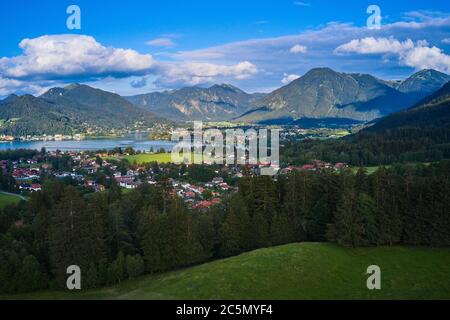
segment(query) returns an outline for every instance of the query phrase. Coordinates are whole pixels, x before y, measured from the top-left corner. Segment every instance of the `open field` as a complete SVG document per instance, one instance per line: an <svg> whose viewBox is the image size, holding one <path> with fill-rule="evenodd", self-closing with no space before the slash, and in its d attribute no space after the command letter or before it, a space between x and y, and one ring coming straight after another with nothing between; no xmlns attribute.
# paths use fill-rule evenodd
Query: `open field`
<svg viewBox="0 0 450 320"><path fill-rule="evenodd" d="M365 167L366 170L368 174L372 174L376 172L380 167L390 168L393 166L391 165L385 165L383 166L369 166ZM410 165L416 165L421 164L426 166L430 166L432 164L429 162L423 162L421 163L410 163ZM360 167L353 167L352 169L355 174L358 172L359 168Z"/></svg>
<svg viewBox="0 0 450 320"><path fill-rule="evenodd" d="M136 163L140 165L141 164L156 162L161 163L167 163L171 162L171 154L169 153L157 153L153 154L139 154L120 157L127 160L132 164ZM119 160L117 157L113 156L108 156L110 157L106 157L103 159L109 160L113 159L114 160Z"/></svg>
<svg viewBox="0 0 450 320"><path fill-rule="evenodd" d="M37 299L450 299L450 249L411 248L400 247L362 248L355 249L339 247L331 244L303 243L259 250L231 258L161 275L145 276L139 279L122 282L120 286L77 292L46 292L17 296L8 296L2 298ZM381 272L382 289L378 291L369 291L366 287L366 267L374 264L380 266Z"/></svg>
<svg viewBox="0 0 450 320"><path fill-rule="evenodd" d="M147 163L157 162L158 163L170 163L172 162L171 153L156 153L154 154L141 154L126 156L122 157L127 160L132 164L136 163L139 165ZM204 157L204 161L208 161L212 159L205 157ZM191 154L191 162L194 162L193 154ZM115 159L114 157L110 157L111 160L111 158Z"/></svg>
<svg viewBox="0 0 450 320"><path fill-rule="evenodd" d="M135 162L138 164L149 163L154 162L163 163L167 163L171 162L171 154L169 153L158 153L156 154L142 154L127 156L123 157L126 159L132 164Z"/></svg>
<svg viewBox="0 0 450 320"><path fill-rule="evenodd" d="M11 204L16 204L20 202L21 201L21 197L20 196L2 192L0 192L0 208L2 208Z"/></svg>

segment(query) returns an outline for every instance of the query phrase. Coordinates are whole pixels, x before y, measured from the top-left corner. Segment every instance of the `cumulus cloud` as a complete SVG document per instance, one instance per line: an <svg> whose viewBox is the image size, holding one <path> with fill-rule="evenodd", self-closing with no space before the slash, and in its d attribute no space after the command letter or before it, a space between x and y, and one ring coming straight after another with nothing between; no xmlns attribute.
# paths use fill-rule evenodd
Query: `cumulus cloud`
<svg viewBox="0 0 450 320"><path fill-rule="evenodd" d="M307 47L299 44L297 44L293 46L290 50L290 52L295 54L306 53L307 51Z"/></svg>
<svg viewBox="0 0 450 320"><path fill-rule="evenodd" d="M368 37L361 39L355 39L336 48L334 53L341 54L346 53L369 54L390 54L398 56L400 64L417 69L422 69L429 68L444 72L450 73L450 56L446 54L439 48L435 46L430 47L426 40L420 40L415 42L410 39L404 41L400 41L392 37L388 38L380 38Z"/></svg>
<svg viewBox="0 0 450 320"><path fill-rule="evenodd" d="M444 38L441 42L445 44L450 44L450 38Z"/></svg>
<svg viewBox="0 0 450 320"><path fill-rule="evenodd" d="M90 36L80 35L46 35L32 39L24 39L19 45L24 54L11 58L5 57L0 59L0 75L6 78L21 79L40 78L44 79L55 78L65 78L114 75L120 76L146 73L156 64L151 55L141 54L134 50L108 47L103 46Z"/></svg>
<svg viewBox="0 0 450 320"><path fill-rule="evenodd" d="M257 66L247 60L232 64L189 61L163 62L155 60L151 55L141 54L134 50L106 47L97 42L93 37L81 35L49 35L31 39L25 39L19 44L24 54L14 57L5 57L0 59L0 79L2 79L2 94L6 94L16 91L13 89L27 86L25 82L56 80L69 82L74 80L83 79L87 81L98 79L143 76L129 81L130 86L136 89L146 87L149 75L157 84L188 85L194 85L219 81L225 79L242 80L247 79L258 72Z"/></svg>
<svg viewBox="0 0 450 320"><path fill-rule="evenodd" d="M410 16L408 20L382 24L381 30L371 30L364 26L359 28L351 23L329 23L317 28L305 30L299 33L277 37L259 38L227 43L221 45L187 51L166 54L172 59L182 61L196 61L225 64L234 63L247 60L258 66L261 71L258 77L253 77L243 83L243 89L250 91L259 91L263 88L275 87L279 84L281 75L285 72L289 74L302 74L313 68L323 66L330 67L338 71L370 73L382 78L391 79L396 79L409 76L413 71L410 67L401 64L399 69L399 60L393 55L390 59L380 58L376 55L361 54L357 57L353 54L334 54L336 48L355 39L363 39L368 37L385 38L393 36L397 39L411 39L415 44L418 40L426 39L430 45L439 47L440 42L450 34L450 16L432 16L422 12L422 15ZM290 49L299 44L307 47L308 59L299 59L297 55L291 53Z"/></svg>
<svg viewBox="0 0 450 320"><path fill-rule="evenodd" d="M168 38L155 38L157 39L150 40L146 42L147 45L159 47L173 47L176 45L174 41L172 39Z"/></svg>
<svg viewBox="0 0 450 320"><path fill-rule="evenodd" d="M290 83L295 80L299 79L300 77L300 76L296 74L292 74L288 75L287 73L284 73L284 76L282 80L280 81L285 85L286 85Z"/></svg>
<svg viewBox="0 0 450 320"><path fill-rule="evenodd" d="M338 54L345 53L374 54L391 53L400 53L406 50L410 50L415 47L415 43L411 39L401 42L392 37L388 38L380 38L369 37L361 39L355 39L336 48L334 52Z"/></svg>
<svg viewBox="0 0 450 320"><path fill-rule="evenodd" d="M14 92L18 90L19 89L23 88L23 82L17 80L0 78L0 97L3 97L8 95L12 92Z"/></svg>
<svg viewBox="0 0 450 320"><path fill-rule="evenodd" d="M27 82L19 80L13 79L9 79L0 77L0 99L2 99L9 95L13 93L20 94L32 94L39 95L43 93L48 90L51 86L55 86L59 84L52 82L37 83L35 82Z"/></svg>
<svg viewBox="0 0 450 320"><path fill-rule="evenodd" d="M406 65L418 69L422 69L429 68L444 72L450 74L450 56L446 54L439 48L435 47L431 47L421 46L422 47L417 47L410 51L403 57L401 55L400 60Z"/></svg>
<svg viewBox="0 0 450 320"><path fill-rule="evenodd" d="M233 65L228 65L197 62L173 63L166 63L162 68L164 76L157 81L159 84L164 86L177 84L188 85L197 85L211 83L217 80L217 78L229 78L237 80L244 80L256 74L259 70L255 65L248 61L244 61Z"/></svg>
<svg viewBox="0 0 450 320"><path fill-rule="evenodd" d="M26 52L17 57L0 59L0 77L20 80L28 83L37 79L45 79L91 83L96 83L100 88L130 94L148 89L177 88L181 86L217 82L230 82L248 91L259 92L279 87L282 74L303 74L313 67L326 66L338 71L353 72L367 72L384 79L397 79L409 76L413 72L412 68L430 67L444 71L447 67L447 54L440 47L450 35L450 15L423 12L417 13L409 13L407 18L391 23L383 23L380 30L371 30L348 23L330 23L297 33L278 37L260 38L231 42L215 46L186 51L160 53L161 61L151 56L136 52L132 68L120 62L115 66L110 62L124 59L113 59L109 56L121 56L122 49L107 48L97 43L98 49L94 44L86 45L89 49L80 49L76 46L53 54ZM291 51L297 44L307 48L308 59L301 59ZM143 76L147 79L147 86L137 89L129 85L134 80L136 85ZM160 34L159 38L175 39L180 35ZM98 52L102 52L105 58L97 59ZM121 67L128 72L116 71ZM426 38L427 43L418 41ZM22 73L22 77L13 76ZM66 61L73 61L72 66ZM133 77L119 78L126 75ZM46 52L39 48L38 52ZM108 82L102 81L108 77ZM92 37L92 44L96 42ZM361 41L368 38L374 39Z"/></svg>

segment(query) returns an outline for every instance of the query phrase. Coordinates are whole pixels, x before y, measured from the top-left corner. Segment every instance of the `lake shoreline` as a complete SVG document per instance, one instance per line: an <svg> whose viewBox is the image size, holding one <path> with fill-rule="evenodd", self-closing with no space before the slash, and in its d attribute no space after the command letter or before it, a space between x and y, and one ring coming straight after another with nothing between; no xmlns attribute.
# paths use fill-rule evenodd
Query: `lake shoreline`
<svg viewBox="0 0 450 320"><path fill-rule="evenodd" d="M42 140L26 141L22 140L10 141L5 141L0 144L0 151L14 150L21 149L40 150L44 148L49 151L54 151L58 150L63 151L86 151L109 150L120 148L124 149L130 147L137 151L147 152L152 150L157 151L163 149L166 151L171 151L175 143L170 141L138 139L133 135L129 136L112 138L93 138L78 140Z"/></svg>

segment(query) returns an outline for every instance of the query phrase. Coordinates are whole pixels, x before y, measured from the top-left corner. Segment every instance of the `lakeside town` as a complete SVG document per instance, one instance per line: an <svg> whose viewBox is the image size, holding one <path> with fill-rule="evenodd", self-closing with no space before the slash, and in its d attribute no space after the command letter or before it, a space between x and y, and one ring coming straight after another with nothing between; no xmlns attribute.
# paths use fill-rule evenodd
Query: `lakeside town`
<svg viewBox="0 0 450 320"><path fill-rule="evenodd" d="M175 129L173 126L162 124L156 124L155 127L142 131L124 130L120 131L114 130L106 133L104 132L88 131L84 133L75 133L70 135L64 134L60 134L26 135L16 136L5 134L0 134L0 142L27 141L80 141L90 139L102 139L115 138L129 136L136 136L140 139L159 140L169 140ZM322 139L339 138L358 131L361 127L355 126L350 129L338 128L304 128L297 126L274 126L277 128L282 128L280 135L280 139L305 138L317 138ZM204 128L210 128L222 130L229 129L245 129L249 127L242 124L231 124L226 125L223 123L206 123ZM188 125L186 129L190 128Z"/></svg>
<svg viewBox="0 0 450 320"><path fill-rule="evenodd" d="M130 129L132 128L124 129L111 129L106 131L96 128L89 128L84 132L75 132L71 134L55 133L57 134L37 134L15 135L4 133L0 134L0 142L27 141L79 141L87 139L114 138L130 135L137 135L143 138L146 138L154 140L161 140L170 138L170 134L174 131L174 126L166 123L155 123L153 127L142 130ZM0 124L0 130L1 128L1 122Z"/></svg>
<svg viewBox="0 0 450 320"><path fill-rule="evenodd" d="M123 151L119 148L109 152L103 151L99 152L49 151L44 150L32 152L16 160L0 160L0 171L3 176L8 176L12 178L9 190L27 197L34 192L41 191L45 180L51 178L64 180L68 184L75 186L87 194L102 192L115 186L121 188L124 192L135 189L144 184L157 185L168 189L170 195L180 197L190 208L204 210L220 203L224 196L237 192L238 179L246 175L259 175L261 169L259 165L221 165L213 164L193 165L177 165L167 162L171 155L162 151L145 153L135 152L131 147ZM290 165L280 169L272 178L276 180L279 175L286 175L296 171L316 171L326 169L337 171L349 167L344 163L333 164L319 160L315 160L310 164L299 166ZM147 161L136 162L140 159L147 159Z"/></svg>

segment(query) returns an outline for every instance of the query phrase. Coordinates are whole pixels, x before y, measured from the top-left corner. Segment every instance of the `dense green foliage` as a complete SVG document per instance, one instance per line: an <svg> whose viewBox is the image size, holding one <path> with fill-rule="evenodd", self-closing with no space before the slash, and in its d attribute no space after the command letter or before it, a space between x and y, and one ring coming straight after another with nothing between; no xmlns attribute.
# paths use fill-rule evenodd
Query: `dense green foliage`
<svg viewBox="0 0 450 320"><path fill-rule="evenodd" d="M315 141L311 140L299 142L293 141L287 143L282 153L285 162L301 164L308 163L314 159L319 159L334 162L344 162L359 166L392 164L398 162L428 162L439 161L443 159L450 159L450 82L437 92L424 100L414 108L388 116L379 120L372 126L365 129L354 135L337 140L323 141Z"/></svg>
<svg viewBox="0 0 450 320"><path fill-rule="evenodd" d="M404 247L349 248L323 243L302 243L257 250L235 257L224 259L177 271L156 275L151 275L125 281L120 284L92 290L79 290L41 291L33 293L7 296L3 295L0 299L146 299L152 300L167 299L197 300L222 299L240 300L253 299L259 300L292 299L448 299L450 295L450 248L437 249ZM374 264L379 265L382 271L382 290L367 290L366 283L367 277L366 270L368 266Z"/></svg>
<svg viewBox="0 0 450 320"><path fill-rule="evenodd" d="M277 182L268 177L245 177L239 180L239 192L232 195L221 204L205 212L190 211L180 199L171 196L168 184L161 183L157 186L143 185L138 189L125 194L114 184L105 192L86 197L82 196L77 189L60 181L48 179L44 184L42 192L33 193L30 200L17 206L3 209L0 215L0 291L6 293L20 292L49 287L65 287L67 265L80 265L84 275L83 284L85 288L118 283L127 278L135 278L144 272L151 273L166 271L269 246L302 241L331 241L348 246L407 244L411 245L450 246L450 162L427 166L395 166L389 169L381 168L374 174L368 175L362 170L355 174L350 170L309 172L305 171L286 176L279 176ZM21 281L24 271L28 277L26 282ZM28 272L33 266L36 272Z"/></svg>

